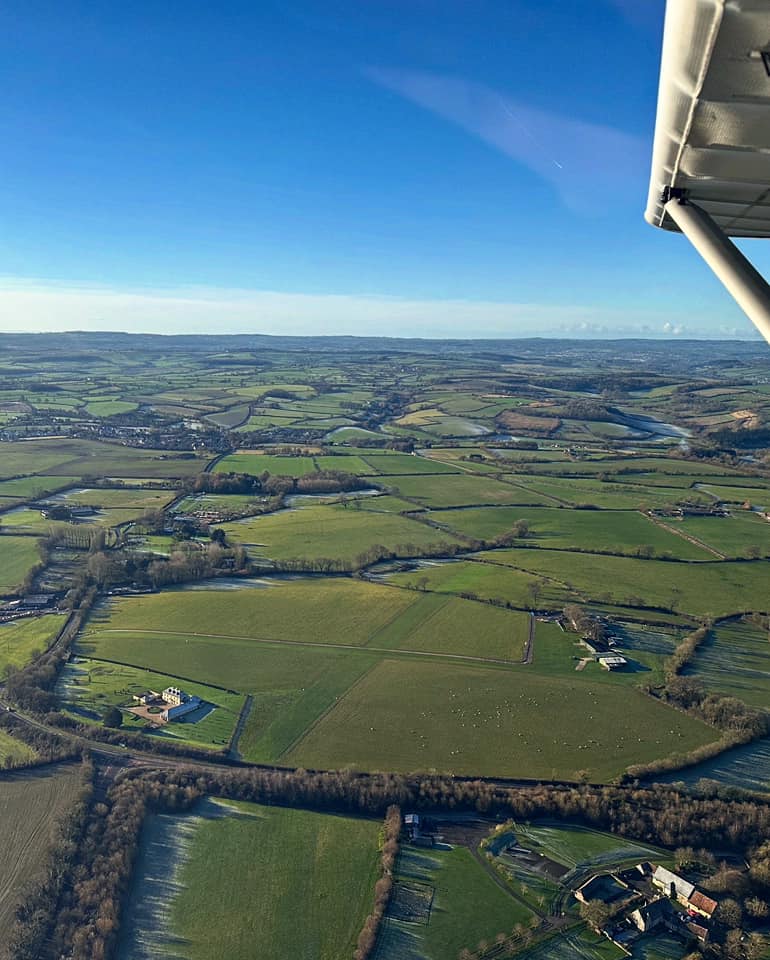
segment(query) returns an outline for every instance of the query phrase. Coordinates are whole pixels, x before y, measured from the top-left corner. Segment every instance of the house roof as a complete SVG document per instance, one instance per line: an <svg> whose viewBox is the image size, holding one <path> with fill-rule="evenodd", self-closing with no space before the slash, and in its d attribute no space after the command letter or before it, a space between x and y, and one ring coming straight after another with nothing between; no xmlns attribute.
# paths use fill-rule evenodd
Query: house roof
<svg viewBox="0 0 770 960"><path fill-rule="evenodd" d="M661 866L658 866L653 875L653 880L668 889L673 885L678 897L689 900L695 889L694 885L685 880L681 877Z"/></svg>
<svg viewBox="0 0 770 960"><path fill-rule="evenodd" d="M689 897L689 903L694 907L710 915L714 913L718 905L716 901L697 890Z"/></svg>

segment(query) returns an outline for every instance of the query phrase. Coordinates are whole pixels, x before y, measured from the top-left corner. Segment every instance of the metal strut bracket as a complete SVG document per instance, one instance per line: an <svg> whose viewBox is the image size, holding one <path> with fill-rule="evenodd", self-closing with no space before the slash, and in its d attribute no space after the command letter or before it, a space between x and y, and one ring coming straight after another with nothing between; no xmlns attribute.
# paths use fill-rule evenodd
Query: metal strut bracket
<svg viewBox="0 0 770 960"><path fill-rule="evenodd" d="M765 339L770 344L770 286L750 262L713 220L702 208L679 197L674 197L666 202L664 209L700 254L738 304L752 321Z"/></svg>

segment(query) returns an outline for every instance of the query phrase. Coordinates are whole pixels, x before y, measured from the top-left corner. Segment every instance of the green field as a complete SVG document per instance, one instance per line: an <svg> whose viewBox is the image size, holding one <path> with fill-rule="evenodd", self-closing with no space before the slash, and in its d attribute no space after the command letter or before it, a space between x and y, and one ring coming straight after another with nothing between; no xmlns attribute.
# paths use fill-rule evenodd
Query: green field
<svg viewBox="0 0 770 960"><path fill-rule="evenodd" d="M368 644L369 649L395 649L519 661L523 656L529 630L529 615L497 608L489 605L433 593L418 594L418 599L399 616L373 635Z"/></svg>
<svg viewBox="0 0 770 960"><path fill-rule="evenodd" d="M66 620L66 614L48 614L38 617L25 618L0 624L0 678L8 665L18 668L26 664L36 652L41 653L45 651L56 636Z"/></svg>
<svg viewBox="0 0 770 960"><path fill-rule="evenodd" d="M173 500L176 495L175 491L143 489L133 487L117 488L80 488L62 495L61 499L67 505L88 505L111 509L115 508L140 510L147 509L160 509Z"/></svg>
<svg viewBox="0 0 770 960"><path fill-rule="evenodd" d="M304 457L274 456L268 455L244 452L230 455L217 462L214 468L214 472L225 472L246 473L258 476L267 471L272 475L298 477L314 472L315 468L312 457Z"/></svg>
<svg viewBox="0 0 770 960"><path fill-rule="evenodd" d="M0 477L14 477L42 474L65 479L89 477L183 477L202 470L205 462L188 453L128 447L97 441L66 438L53 440L45 439L4 443Z"/></svg>
<svg viewBox="0 0 770 960"><path fill-rule="evenodd" d="M364 461L368 462L372 469L368 472L384 475L450 474L457 473L457 468L450 465L441 463L415 455L386 453L377 455L373 457L368 453L363 456Z"/></svg>
<svg viewBox="0 0 770 960"><path fill-rule="evenodd" d="M770 552L770 524L756 514L748 512L735 512L731 517L688 517L670 524L676 529L705 543L728 557L741 557L753 550L760 556L767 556Z"/></svg>
<svg viewBox="0 0 770 960"><path fill-rule="evenodd" d="M412 571L388 576L387 582L400 586L406 586L414 589L421 585L431 591L458 594L472 594L484 599L502 600L520 608L527 608L533 605L530 589L540 577L499 564L470 561L450 561L437 563ZM539 597L545 602L560 605L572 596L571 592L561 585L549 581ZM476 555L494 559L498 551Z"/></svg>
<svg viewBox="0 0 770 960"><path fill-rule="evenodd" d="M41 772L28 772L5 775L0 782L0 959L11 960L8 950L8 941L15 910L28 885L42 878L45 872L47 851L58 834L62 821L80 788L80 774L77 766L60 765ZM2 738L0 734L0 757L3 751Z"/></svg>
<svg viewBox="0 0 770 960"><path fill-rule="evenodd" d="M24 536L3 535L0 539L0 593L10 594L21 585L28 571L41 561L35 538ZM2 515L0 521L3 526L8 526L9 515ZM14 514L10 517L18 516Z"/></svg>
<svg viewBox="0 0 770 960"><path fill-rule="evenodd" d="M630 483L604 482L592 479L569 478L555 479L550 476L533 476L518 474L506 476L509 481L518 483L566 505L591 506L595 508L609 510L638 510L675 504L683 498L704 503L712 503L713 499L698 491L676 488L634 486Z"/></svg>
<svg viewBox="0 0 770 960"><path fill-rule="evenodd" d="M554 579L571 592L586 599L637 606L640 599L643 605L670 609L696 616L726 616L731 614L765 608L770 564L765 561L739 562L682 563L584 554L579 559L571 552L512 549L495 551L493 556L496 563L505 563L524 571Z"/></svg>
<svg viewBox="0 0 770 960"><path fill-rule="evenodd" d="M736 697L750 704L770 709L770 644L767 631L745 622L729 622L715 627L697 651L695 658L687 672L703 681L707 687L728 696Z"/></svg>
<svg viewBox="0 0 770 960"><path fill-rule="evenodd" d="M541 547L633 554L641 545L648 545L657 553L668 553L680 559L706 560L712 557L708 552L658 526L642 514L632 511L584 511L553 508L471 508L463 510L431 511L431 518L455 531L481 539L492 539L510 530L518 520L527 520L529 532L525 542Z"/></svg>
<svg viewBox="0 0 770 960"><path fill-rule="evenodd" d="M18 510L1 516L2 525L9 530L45 536L52 530L72 528L72 522L68 520L61 521L53 520L44 517L40 509L30 507ZM92 525L110 527L136 520L141 516L145 508L140 507L122 509L112 508L98 511L75 523L79 526L87 526Z"/></svg>
<svg viewBox="0 0 770 960"><path fill-rule="evenodd" d="M757 486L716 485L709 482L703 484L704 490L712 493L720 499L729 503L743 504L747 502L753 506L765 510L770 508L770 490ZM756 479L752 478L755 483Z"/></svg>
<svg viewBox="0 0 770 960"><path fill-rule="evenodd" d="M358 580L326 579L272 581L268 589L246 588L235 591L198 590L113 599L94 614L80 641L80 648L104 659L141 664L135 651L146 644L146 636L180 638L195 644L202 639L261 641L282 641L294 644L361 647L380 652L393 650L487 659L520 660L529 631L528 615L460 598L402 590ZM224 663L209 680L241 690ZM194 661L188 655L186 672L194 671Z"/></svg>
<svg viewBox="0 0 770 960"><path fill-rule="evenodd" d="M370 476L378 472L368 462L359 456L355 455L328 455L324 456L315 456L314 460L319 470L325 470L339 471L364 476Z"/></svg>
<svg viewBox="0 0 770 960"><path fill-rule="evenodd" d="M286 756L288 764L335 769L350 766L366 769L407 771L436 769L469 776L492 771L503 776L535 778L576 778L581 770L596 780L618 776L629 764L687 751L717 738L715 732L701 723L624 686L567 677L542 677L521 668L504 670L386 660L373 669L316 724Z"/></svg>
<svg viewBox="0 0 770 960"><path fill-rule="evenodd" d="M708 728L634 691L635 673L609 674L594 666L580 674L573 671L576 652L572 639L546 624L538 625L533 666L496 667L484 659L520 659L529 628L527 615L441 594L407 591L346 579L280 581L277 587L231 591L191 590L115 599L96 613L77 645L78 656L125 663L168 677L187 677L200 684L215 683L254 697L239 749L246 759L316 766L357 766L380 769L434 768L462 773L494 773L527 776L570 776L585 768L598 778L619 774L627 764L683 750L712 738ZM107 675L101 694L118 701L130 691L127 681ZM660 656L634 653L644 670L659 670ZM137 687L160 683L144 675L134 680ZM611 728L615 737L611 752L602 740ZM631 736L634 727L645 730L644 737ZM95 702L90 678L88 696Z"/></svg>
<svg viewBox="0 0 770 960"><path fill-rule="evenodd" d="M377 960L396 960L403 956L440 960L456 957L463 948L474 949L482 938L491 943L499 932L510 933L517 924L527 924L533 914L505 892L466 848L460 847L445 851L421 850L406 846L399 855L395 877L397 885L421 891L425 899L432 897L428 922L408 923L390 918L385 922L376 955ZM406 944L411 949L404 953Z"/></svg>
<svg viewBox="0 0 770 960"><path fill-rule="evenodd" d="M83 641L98 637L100 647L113 643L124 644L124 635L167 632L191 638L222 637L364 646L377 631L418 599L416 594L347 578L273 581L267 589L247 588L234 591L201 590L171 591L134 597L116 598L104 605L91 618ZM216 681L225 686L235 686L228 681Z"/></svg>
<svg viewBox="0 0 770 960"><path fill-rule="evenodd" d="M388 477L387 484L393 493L414 500L420 505L434 508L466 506L508 504L513 505L549 505L549 501L532 490L511 484L503 483L488 477L463 474L436 477L400 476Z"/></svg>
<svg viewBox="0 0 770 960"><path fill-rule="evenodd" d="M59 477L31 476L0 482L0 497L12 497L25 499L45 496L65 488L70 484L75 482L76 478L72 477Z"/></svg>
<svg viewBox="0 0 770 960"><path fill-rule="evenodd" d="M118 400L104 399L106 400L97 400L87 403L85 408L88 413L94 416L101 417L106 417L133 412L138 407L138 403Z"/></svg>
<svg viewBox="0 0 770 960"><path fill-rule="evenodd" d="M375 546L404 557L440 552L442 544L456 544L461 542L456 536L392 513L375 513L348 506L331 505L321 506L314 505L223 524L228 537L249 546L253 555L266 557L272 560L285 560L326 558L355 564L359 556Z"/></svg>
<svg viewBox="0 0 770 960"><path fill-rule="evenodd" d="M568 826L517 824L514 829L517 841L520 845L543 855L571 869L577 866L585 867L591 865L604 868L631 860L660 859L662 850L629 841L614 835L586 828Z"/></svg>
<svg viewBox="0 0 770 960"><path fill-rule="evenodd" d="M378 838L381 822L290 809L220 801L206 801L188 816L153 816L146 828L127 911L129 920L118 958L179 957L178 944L183 941L185 960L252 960L257 954L275 960L340 960L351 955L364 919L370 910L379 867ZM177 863L172 883L167 882L167 865Z"/></svg>

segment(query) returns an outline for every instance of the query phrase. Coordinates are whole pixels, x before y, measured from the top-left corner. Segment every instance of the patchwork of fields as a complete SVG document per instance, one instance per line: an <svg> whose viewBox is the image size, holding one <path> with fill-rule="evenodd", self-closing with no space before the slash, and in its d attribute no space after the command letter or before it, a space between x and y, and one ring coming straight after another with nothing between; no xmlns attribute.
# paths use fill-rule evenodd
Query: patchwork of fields
<svg viewBox="0 0 770 960"><path fill-rule="evenodd" d="M384 339L367 351L330 346L312 354L262 344L190 348L154 343L125 370L103 348L34 357L11 349L0 397L0 677L2 701L18 714L0 734L0 765L41 762L41 773L0 777L0 959L21 883L34 879L79 783L73 769L51 765L46 724L97 740L94 817L110 817L113 786L146 778L153 752L234 762L198 768L235 773L238 761L315 771L374 771L622 785L628 768L661 761L683 767L695 751L716 752L734 728L702 706L707 701L760 726L770 706L770 523L770 478L762 431L770 420L770 391L764 366L746 355L731 368L703 353L685 376L658 355L659 374L633 354L592 354L578 367L574 344L554 363L547 346L521 345L522 355L403 348ZM146 821L119 939L120 960L271 957L334 960L352 955L380 870L381 821L208 798L184 814L154 814ZM477 825L458 808L442 828L452 840L433 849L403 848L395 869L396 888L373 960L446 960L466 952L503 960L502 943L528 929L537 943L523 957L614 960L618 950L586 927L554 875L522 862L509 843L479 853ZM577 872L668 853L579 827L539 822L505 826L535 858ZM766 792L770 787L768 738L665 775L697 782L699 774ZM680 672L693 701L672 707L671 653L703 622L709 631ZM166 722L153 692L171 687L198 699L188 713ZM393 904L428 906L420 922L393 913ZM654 956L675 949L662 938L636 956ZM610 651L625 658L616 671L598 658ZM42 655L57 636L63 664ZM173 781L179 766L164 760L158 775ZM73 610L79 633L59 633ZM86 868L68 891L88 889Z"/></svg>

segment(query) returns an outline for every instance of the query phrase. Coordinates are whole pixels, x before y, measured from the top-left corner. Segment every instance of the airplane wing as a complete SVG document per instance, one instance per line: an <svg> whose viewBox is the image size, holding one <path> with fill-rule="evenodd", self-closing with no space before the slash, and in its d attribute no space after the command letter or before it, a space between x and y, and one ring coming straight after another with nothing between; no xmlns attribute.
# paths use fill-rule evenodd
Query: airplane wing
<svg viewBox="0 0 770 960"><path fill-rule="evenodd" d="M770 0L667 0L650 188L645 218L653 226L685 233L770 342L770 288L727 237L770 237Z"/></svg>

